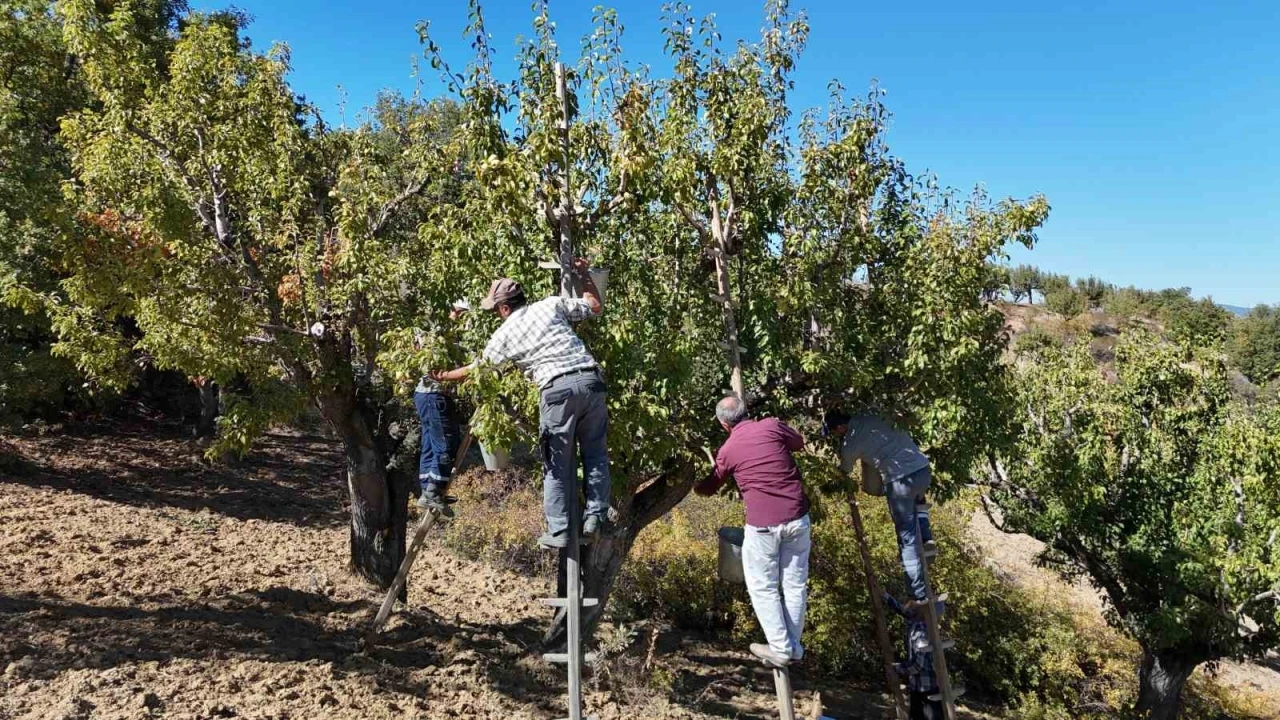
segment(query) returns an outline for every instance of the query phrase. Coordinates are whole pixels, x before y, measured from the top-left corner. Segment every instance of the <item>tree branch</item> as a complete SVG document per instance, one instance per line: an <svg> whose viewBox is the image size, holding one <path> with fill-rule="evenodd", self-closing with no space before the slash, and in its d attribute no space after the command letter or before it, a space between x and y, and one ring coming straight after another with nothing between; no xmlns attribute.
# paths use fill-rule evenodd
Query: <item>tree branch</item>
<svg viewBox="0 0 1280 720"><path fill-rule="evenodd" d="M708 243L710 239L710 232L705 221L697 216L687 207L682 204L677 203L676 206L687 222L694 226L704 244Z"/></svg>
<svg viewBox="0 0 1280 720"><path fill-rule="evenodd" d="M371 224L370 236L376 238L380 236L401 206L411 198L421 193L425 188L430 178L425 175L417 180L408 184L400 194L382 206L378 213L376 220Z"/></svg>
<svg viewBox="0 0 1280 720"><path fill-rule="evenodd" d="M636 494L632 507L635 526L637 530L647 526L661 517L673 508L688 495L693 486L696 473L694 464L686 461L672 471L665 474L644 488Z"/></svg>

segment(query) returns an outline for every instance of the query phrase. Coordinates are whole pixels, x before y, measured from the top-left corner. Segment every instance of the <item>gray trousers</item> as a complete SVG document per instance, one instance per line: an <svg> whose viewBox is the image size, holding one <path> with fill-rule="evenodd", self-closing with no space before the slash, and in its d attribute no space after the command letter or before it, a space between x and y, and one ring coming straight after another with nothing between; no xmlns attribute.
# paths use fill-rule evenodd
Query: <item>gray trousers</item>
<svg viewBox="0 0 1280 720"><path fill-rule="evenodd" d="M540 443L544 466L544 511L550 533L557 533L567 530L569 522L567 492L577 492L577 450L581 452L586 484L587 505L584 513L605 516L609 507L610 479L606 439L608 426L605 384L597 372L583 372L557 378L542 390L540 408Z"/></svg>

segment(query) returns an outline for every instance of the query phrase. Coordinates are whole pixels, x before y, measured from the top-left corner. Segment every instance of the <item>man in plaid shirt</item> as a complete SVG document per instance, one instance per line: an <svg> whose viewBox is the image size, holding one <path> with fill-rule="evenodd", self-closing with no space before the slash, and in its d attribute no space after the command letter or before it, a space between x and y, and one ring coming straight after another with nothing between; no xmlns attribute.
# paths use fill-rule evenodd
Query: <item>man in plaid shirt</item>
<svg viewBox="0 0 1280 720"><path fill-rule="evenodd" d="M517 365L541 390L540 417L540 443L544 464L544 511L549 529L538 541L544 548L564 548L568 541L567 492L576 492L575 441L582 456L586 486L587 506L582 528L582 538L589 540L598 535L609 506L610 480L606 442L607 428L606 391L599 367L569 323L599 315L603 308L597 289L588 272L586 260L576 259L572 268L583 288L583 298L550 297L529 305L522 286L508 277L494 281L480 307L497 312L505 320L486 345L481 359L499 366L509 361ZM453 370L432 372L432 376L439 381L460 381L466 378L475 364Z"/></svg>
<svg viewBox="0 0 1280 720"><path fill-rule="evenodd" d="M882 596L886 606L904 620L903 636L906 654L906 660L897 664L896 669L906 682L910 697L909 720L941 720L945 717L941 702L929 698L940 691L933 663L933 653L925 618L921 615L919 603L910 603L905 607L886 591ZM939 600L936 610L941 618L944 604Z"/></svg>

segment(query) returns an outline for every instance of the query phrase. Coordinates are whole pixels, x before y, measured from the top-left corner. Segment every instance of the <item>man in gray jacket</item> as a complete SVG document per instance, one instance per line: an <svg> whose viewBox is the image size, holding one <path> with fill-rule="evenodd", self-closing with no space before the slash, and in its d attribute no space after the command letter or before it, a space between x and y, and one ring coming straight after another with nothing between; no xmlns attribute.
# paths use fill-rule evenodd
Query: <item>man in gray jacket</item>
<svg viewBox="0 0 1280 720"><path fill-rule="evenodd" d="M840 444L841 470L851 474L855 462L862 461L881 476L890 513L895 527L902 563L911 593L917 602L928 602L924 560L925 548L916 536L917 513L921 515L921 535L925 545L932 546L932 535L925 511L917 509L931 483L930 462L910 436L873 414L849 415L841 411L831 411L824 418L823 434L836 438Z"/></svg>

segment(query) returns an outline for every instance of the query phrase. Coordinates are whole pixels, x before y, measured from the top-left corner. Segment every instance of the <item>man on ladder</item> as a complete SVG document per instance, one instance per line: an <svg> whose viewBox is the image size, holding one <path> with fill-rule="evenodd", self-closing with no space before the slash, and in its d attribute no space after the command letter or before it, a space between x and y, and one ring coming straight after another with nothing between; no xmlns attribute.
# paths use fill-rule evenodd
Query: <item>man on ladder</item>
<svg viewBox="0 0 1280 720"><path fill-rule="evenodd" d="M522 284L507 278L495 280L480 307L497 312L505 320L487 344L481 359L499 366L511 360L541 389L539 441L544 465L544 511L548 527L538 544L553 549L567 547L569 524L579 520L568 516L568 493L577 493L575 448L581 452L586 482L587 507L581 524L584 542L598 537L610 504L610 476L606 441L607 431L606 389L598 365L569 323L600 315L603 305L585 259L576 259L572 267L583 289L580 299L556 295L528 305ZM456 382L466 379L475 363L452 370L432 372L432 378L440 382Z"/></svg>
<svg viewBox="0 0 1280 720"><path fill-rule="evenodd" d="M865 489L872 494L885 494L897 537L903 569L911 597L900 609L902 614L924 620L927 647L915 649L930 661L932 669L931 684L936 685L936 692L913 697L914 707L921 712L937 708L932 703L940 703L944 720L956 720L955 700L964 693L964 688L951 685L945 654L955 643L942 637L939 625L945 606L945 596L936 595L928 580L928 565L938 552L933 539L924 495L931 483L930 462L910 436L874 414L865 413L854 416L838 411L827 412L822 434L835 437L840 444L841 470L850 474L856 461L861 463Z"/></svg>
<svg viewBox="0 0 1280 720"><path fill-rule="evenodd" d="M934 551L932 535L927 516L923 510L924 496L931 483L930 462L909 435L872 414L849 415L841 411L831 411L824 418L823 434L835 438L840 445L841 471L851 474L855 462L864 462L864 473L868 469L881 479L899 546L901 561L912 597L908 604L928 602L925 555ZM916 527L918 508L920 512L920 538L917 538Z"/></svg>
<svg viewBox="0 0 1280 720"><path fill-rule="evenodd" d="M776 418L748 419L744 402L732 394L718 402L716 418L730 435L715 457L711 475L693 488L698 495L713 495L732 479L741 491L746 511L742 556L745 579L752 605L768 643L752 643L750 651L769 666L782 668L804 657L801 639L805 620L811 536L810 507L793 454L804 448L804 437Z"/></svg>

